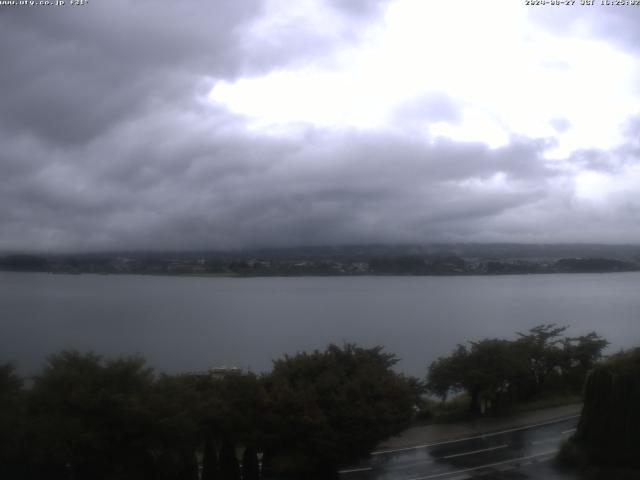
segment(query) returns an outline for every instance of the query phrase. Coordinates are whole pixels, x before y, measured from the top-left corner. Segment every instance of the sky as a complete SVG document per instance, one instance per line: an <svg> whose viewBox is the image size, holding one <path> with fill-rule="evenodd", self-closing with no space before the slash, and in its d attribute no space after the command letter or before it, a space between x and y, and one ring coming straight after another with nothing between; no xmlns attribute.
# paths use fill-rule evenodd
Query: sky
<svg viewBox="0 0 640 480"><path fill-rule="evenodd" d="M147 0L91 0L83 6L0 5L0 250L71 251L173 249L228 249L273 246L435 242L640 243L640 6L529 5L523 0L456 0L189 0L166 2Z"/></svg>

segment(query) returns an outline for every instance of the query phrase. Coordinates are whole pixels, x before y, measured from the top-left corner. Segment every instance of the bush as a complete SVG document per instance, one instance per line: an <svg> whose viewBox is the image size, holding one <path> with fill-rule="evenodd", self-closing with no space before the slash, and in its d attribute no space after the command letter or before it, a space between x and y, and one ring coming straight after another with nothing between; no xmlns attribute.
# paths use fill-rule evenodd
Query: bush
<svg viewBox="0 0 640 480"><path fill-rule="evenodd" d="M585 450L587 459L590 465L640 468L640 389L640 347L628 352L622 352L613 356L605 363L596 367L588 376L585 386L583 411L573 441Z"/></svg>

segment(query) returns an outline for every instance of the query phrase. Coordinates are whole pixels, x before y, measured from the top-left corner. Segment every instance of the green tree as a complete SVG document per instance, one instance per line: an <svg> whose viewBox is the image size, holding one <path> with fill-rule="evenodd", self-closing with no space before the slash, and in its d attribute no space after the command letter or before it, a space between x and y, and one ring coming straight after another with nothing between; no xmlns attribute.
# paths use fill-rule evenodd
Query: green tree
<svg viewBox="0 0 640 480"><path fill-rule="evenodd" d="M16 373L13 364L5 363L0 365L0 478L17 478L23 458L25 444L24 431L24 411L23 404L24 394L22 380Z"/></svg>
<svg viewBox="0 0 640 480"><path fill-rule="evenodd" d="M220 451L220 478L223 480L240 480L240 467L237 458L234 444L229 441L224 441Z"/></svg>
<svg viewBox="0 0 640 480"><path fill-rule="evenodd" d="M202 397L196 388L193 376L189 375L160 375L153 384L146 406L148 413L154 420L150 428L147 446L154 459L154 466L155 476L160 479L185 478L193 473L193 456L200 445L202 437L202 428L200 422L203 410Z"/></svg>
<svg viewBox="0 0 640 480"><path fill-rule="evenodd" d="M269 444L268 466L278 474L325 478L334 474L338 465L368 452L376 443L406 426L411 419L418 394L415 382L395 373L391 368L397 361L394 355L383 352L381 347L366 349L348 343L343 348L331 344L325 351L300 354L275 361L273 371L265 380L269 396L268 415Z"/></svg>
<svg viewBox="0 0 640 480"><path fill-rule="evenodd" d="M455 393L465 389L465 385L463 377L466 367L469 362L469 352L466 346L462 345L458 345L449 357L440 357L429 365L427 377L427 389L429 393L439 397L444 402L451 393Z"/></svg>
<svg viewBox="0 0 640 480"><path fill-rule="evenodd" d="M445 399L449 393L464 391L470 396L470 413L476 415L490 409L512 404L517 393L518 380L526 369L523 355L513 342L497 339L486 339L478 342L470 342L470 346L458 345L449 357L441 357L429 366L427 386L428 391Z"/></svg>
<svg viewBox="0 0 640 480"><path fill-rule="evenodd" d="M263 384L256 375L249 373L231 373L218 381L219 393L219 402L217 406L217 420L218 430L222 437L234 443L256 445L263 441L264 423L263 419L267 394Z"/></svg>
<svg viewBox="0 0 640 480"><path fill-rule="evenodd" d="M583 409L576 433L570 442L583 451L582 458L589 464L616 467L631 467L640 468L640 437L638 433L640 426L640 354L640 347L626 352L618 353L602 364L595 367L589 375L585 384Z"/></svg>
<svg viewBox="0 0 640 480"><path fill-rule="evenodd" d="M76 479L147 478L151 475L149 451L147 447L152 419L147 409L148 396L153 380L153 374L141 358L132 357L106 361L97 355L66 351L49 358L42 374L36 379L30 395L29 410L34 437L34 451L38 452L35 460L45 471L64 472Z"/></svg>
<svg viewBox="0 0 640 480"><path fill-rule="evenodd" d="M594 331L582 336L564 339L563 344L564 362L562 366L564 380L571 390L581 390L587 375L595 366L602 357L603 351L610 343L598 335Z"/></svg>
<svg viewBox="0 0 640 480"><path fill-rule="evenodd" d="M561 337L568 327L558 327L554 324L542 324L531 329L526 333L518 333L519 338L515 340L488 339L457 346L449 356L439 358L428 366L427 388L430 393L445 400L450 393L465 392L470 396L470 413L478 414L487 410L508 407L517 401L528 400L537 395L555 392L574 392L579 391L587 373L596 364L608 342L593 332L583 336L572 338Z"/></svg>
<svg viewBox="0 0 640 480"><path fill-rule="evenodd" d="M542 392L545 387L545 383L549 377L558 368L562 366L565 355L562 348L563 342L562 335L568 327L567 326L559 327L554 324L543 324L532 328L526 333L517 333L519 337L518 345L523 351L529 360L528 388L527 397L531 397Z"/></svg>
<svg viewBox="0 0 640 480"><path fill-rule="evenodd" d="M217 480L220 478L217 454L214 441L211 435L207 435L205 440L203 453L202 476L202 480Z"/></svg>

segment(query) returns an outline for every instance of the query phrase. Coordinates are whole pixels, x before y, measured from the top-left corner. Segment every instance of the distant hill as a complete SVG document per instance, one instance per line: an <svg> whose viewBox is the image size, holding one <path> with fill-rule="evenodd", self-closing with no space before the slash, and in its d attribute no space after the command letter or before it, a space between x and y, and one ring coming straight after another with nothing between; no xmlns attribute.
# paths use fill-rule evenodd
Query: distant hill
<svg viewBox="0 0 640 480"><path fill-rule="evenodd" d="M510 274L619 272L640 270L640 245L556 244L519 244L501 243L485 244L454 244L307 246L279 248L262 248L221 251L128 251L31 255L26 253L0 255L0 269L15 271L43 271L61 273L101 273L186 274L233 276L366 275L496 275Z"/></svg>
<svg viewBox="0 0 640 480"><path fill-rule="evenodd" d="M11 271L44 271L48 270L50 266L46 258L40 256L28 255L10 255L0 258L0 269Z"/></svg>

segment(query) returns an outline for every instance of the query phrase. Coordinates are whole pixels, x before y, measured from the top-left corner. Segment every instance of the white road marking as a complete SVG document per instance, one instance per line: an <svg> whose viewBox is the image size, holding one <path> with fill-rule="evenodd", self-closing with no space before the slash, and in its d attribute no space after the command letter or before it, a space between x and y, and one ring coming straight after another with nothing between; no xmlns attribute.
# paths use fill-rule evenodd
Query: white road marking
<svg viewBox="0 0 640 480"><path fill-rule="evenodd" d="M561 432L561 435L563 435L575 432L576 430L576 428L571 429L567 430Z"/></svg>
<svg viewBox="0 0 640 480"><path fill-rule="evenodd" d="M459 470L449 472L445 472L419 477L412 478L408 480L425 480L443 477L445 476L456 475L464 473L507 464L518 462L550 455L555 453L559 450L552 450L538 454L528 456L520 457L493 463Z"/></svg>
<svg viewBox="0 0 640 480"><path fill-rule="evenodd" d="M508 444L503 444L503 445L482 449L471 451L455 454L439 457L436 458L444 459L448 459L480 453L496 450L509 447L508 446Z"/></svg>
<svg viewBox="0 0 640 480"><path fill-rule="evenodd" d="M525 430L538 427L560 423L569 420L580 417L580 415L574 415L568 417L526 426L513 428L505 430L463 438L433 443L395 449L384 450L371 452L370 455L379 455L414 450L455 443L471 440L480 439L517 431Z"/></svg>
<svg viewBox="0 0 640 480"><path fill-rule="evenodd" d="M434 457L430 459L419 460L407 463L400 466L392 465L392 471L394 471L411 468L415 468L416 465L423 465L432 464L439 460L443 460L455 458L470 455L491 451L509 447L507 443L503 445L476 450L459 453L445 456L438 457Z"/></svg>
<svg viewBox="0 0 640 480"><path fill-rule="evenodd" d="M454 454L428 459L413 461L400 466L394 466L392 470L395 471L411 468L415 468L416 465L422 465L431 464L438 460L442 460L455 458L465 456L481 453L507 448L508 448L509 444L503 444L497 446ZM360 468L347 469L338 471L339 474L345 474L369 471L373 470L373 467L364 467Z"/></svg>
<svg viewBox="0 0 640 480"><path fill-rule="evenodd" d="M341 470L338 471L338 474L343 474L361 472L374 470L373 469L372 467L364 467L362 468L357 468Z"/></svg>

